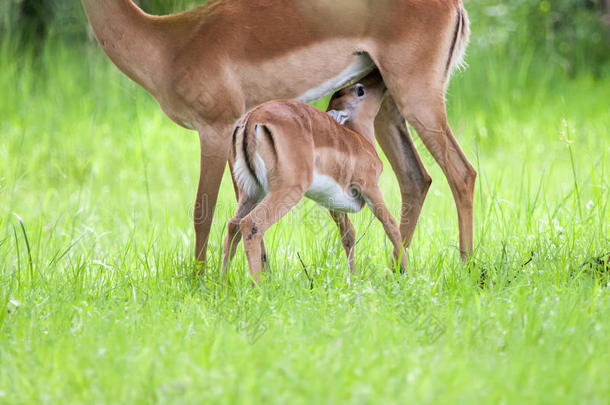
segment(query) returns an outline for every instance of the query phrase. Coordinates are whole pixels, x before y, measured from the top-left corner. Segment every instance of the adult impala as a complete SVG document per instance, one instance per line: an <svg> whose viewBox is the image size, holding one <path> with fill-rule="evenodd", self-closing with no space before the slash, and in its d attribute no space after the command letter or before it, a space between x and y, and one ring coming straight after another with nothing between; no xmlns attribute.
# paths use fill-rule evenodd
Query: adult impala
<svg viewBox="0 0 610 405"><path fill-rule="evenodd" d="M464 258L473 248L473 197L476 172L461 150L448 125L445 106L445 91L453 68L461 62L468 41L469 29L468 19L461 0L243 0L211 0L201 7L183 13L159 17L146 14L130 0L82 0L87 16L100 44L117 67L154 96L165 113L179 125L198 131L201 145L201 169L195 208L196 257L203 262L220 184L227 162L231 140L231 130L237 119L249 109L268 100L280 98L308 101L316 100L353 80L361 77L378 67L390 93L383 104L376 122L376 137L397 176L402 196L401 233L406 243L410 242L431 180L415 148L403 117L411 123L444 172L453 193L458 212L461 254Z"/></svg>
<svg viewBox="0 0 610 405"><path fill-rule="evenodd" d="M339 227L351 274L354 269L355 230L346 213L359 212L367 204L382 224L394 248L394 257L404 271L406 258L398 225L388 210L378 185L383 166L375 148L374 122L386 89L379 72L375 70L361 81L334 94L329 105L328 114L306 104L295 101L274 100L254 108L241 119L234 131L230 156L233 178L239 189L239 206L234 218L230 221L223 248L223 270L227 267L243 234L244 243L251 275L254 281L259 280L266 257L262 238L268 228L278 221L305 196L330 210L331 216Z"/></svg>

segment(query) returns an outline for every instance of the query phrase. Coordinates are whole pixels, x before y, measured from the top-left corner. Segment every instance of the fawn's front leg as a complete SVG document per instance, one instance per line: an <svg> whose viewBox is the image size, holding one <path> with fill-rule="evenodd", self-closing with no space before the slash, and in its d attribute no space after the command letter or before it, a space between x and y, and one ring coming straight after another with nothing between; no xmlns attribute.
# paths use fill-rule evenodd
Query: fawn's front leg
<svg viewBox="0 0 610 405"><path fill-rule="evenodd" d="M396 221L389 211L384 201L382 193L378 186L376 185L362 193L374 215L382 224L387 235L393 245L393 251L395 259L400 265L401 269L401 273L406 273L407 264L406 263L407 257L406 252L402 244L402 240L399 228Z"/></svg>

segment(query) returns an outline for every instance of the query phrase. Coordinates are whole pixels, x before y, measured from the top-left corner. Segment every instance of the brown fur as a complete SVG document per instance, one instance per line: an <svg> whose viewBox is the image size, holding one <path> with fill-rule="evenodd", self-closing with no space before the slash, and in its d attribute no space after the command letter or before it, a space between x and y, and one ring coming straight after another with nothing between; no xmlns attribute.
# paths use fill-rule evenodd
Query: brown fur
<svg viewBox="0 0 610 405"><path fill-rule="evenodd" d="M384 97L385 87L379 72L375 71L364 79L362 84L355 84L335 94L330 103L329 110L341 111L348 120L342 126L327 114L306 104L288 100L267 102L248 112L237 125L230 161L233 167L246 165L248 184L257 183L257 188L240 189L240 202L236 215L230 222L223 250L223 270L227 267L243 234L246 252L252 277L257 281L263 268L262 254L264 233L305 196L312 186L315 172L330 179L353 201L354 208L348 211L359 211L367 202L383 225L394 247L394 254L404 270L406 259L398 226L385 204L378 183L383 167L375 148L373 123ZM327 206L333 219L339 227L343 244L348 260L350 273L355 269L354 256L355 233L346 211L333 206ZM260 158L266 167L263 174L254 162ZM235 183L240 184L240 175L233 172ZM335 194L327 194L328 200L332 200Z"/></svg>
<svg viewBox="0 0 610 405"><path fill-rule="evenodd" d="M213 0L193 10L168 16L150 16L136 7L131 0L82 0L86 13L100 43L110 58L122 71L152 94L166 114L179 125L196 129L199 133L201 146L201 168L195 208L196 256L203 262L221 179L229 156L232 129L236 120L250 108L270 100L295 98L337 76L356 60L356 54L367 53L380 70L390 93L376 122L377 138L397 175L403 201L401 228L403 237L409 244L429 183L428 178L403 120L409 120L444 171L455 197L460 225L460 248L464 257L473 247L472 218L473 187L476 173L460 149L449 128L446 117L444 95L450 72L445 71L449 60L454 60L453 44L460 11L466 15L460 0L272 0ZM468 26L462 23L459 46L467 42Z"/></svg>

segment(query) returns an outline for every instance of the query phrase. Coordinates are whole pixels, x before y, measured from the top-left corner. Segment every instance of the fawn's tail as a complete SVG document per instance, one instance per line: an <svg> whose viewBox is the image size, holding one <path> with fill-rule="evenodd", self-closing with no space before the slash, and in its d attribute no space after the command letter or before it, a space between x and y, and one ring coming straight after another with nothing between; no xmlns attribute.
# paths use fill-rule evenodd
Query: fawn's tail
<svg viewBox="0 0 610 405"><path fill-rule="evenodd" d="M258 197L263 192L268 192L269 188L268 168L260 152L260 148L263 142L269 142L272 151L276 154L274 138L268 126L261 124L256 124L252 125L247 118L243 123L237 126L233 135L233 148L232 150L234 162L233 175L238 186L248 195L252 197Z"/></svg>

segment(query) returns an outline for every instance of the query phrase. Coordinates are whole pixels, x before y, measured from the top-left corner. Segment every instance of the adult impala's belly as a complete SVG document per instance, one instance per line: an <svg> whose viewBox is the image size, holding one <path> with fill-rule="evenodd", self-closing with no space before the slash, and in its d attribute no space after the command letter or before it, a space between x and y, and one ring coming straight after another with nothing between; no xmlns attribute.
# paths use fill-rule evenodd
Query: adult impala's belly
<svg viewBox="0 0 610 405"><path fill-rule="evenodd" d="M256 65L244 64L235 68L242 81L242 86L248 109L271 99L295 99L305 102L310 102L320 99L352 81L363 77L375 67L374 63L366 52L363 44L358 44L353 41L343 40L336 40L297 49L292 53L283 55Z"/></svg>
<svg viewBox="0 0 610 405"><path fill-rule="evenodd" d="M360 53L355 55L354 56L354 61L342 71L340 73L314 88L310 89L296 98L299 101L309 103L320 99L332 93L337 89L342 87L349 83L353 80L361 78L371 71L375 67L374 63L367 53Z"/></svg>

